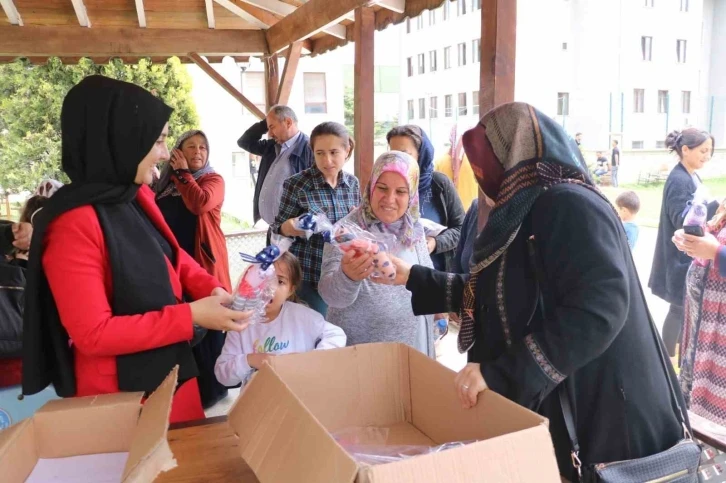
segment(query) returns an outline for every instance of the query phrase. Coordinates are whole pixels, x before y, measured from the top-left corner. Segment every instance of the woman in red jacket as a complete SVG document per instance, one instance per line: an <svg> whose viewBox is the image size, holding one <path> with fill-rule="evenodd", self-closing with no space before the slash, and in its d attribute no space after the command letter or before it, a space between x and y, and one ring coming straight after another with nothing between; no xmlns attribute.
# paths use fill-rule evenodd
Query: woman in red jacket
<svg viewBox="0 0 726 483"><path fill-rule="evenodd" d="M219 281L226 290L231 290L226 240L221 228L221 210L224 199L225 187L224 180L209 164L209 144L207 136L200 130L190 130L180 136L172 152L170 161L165 167L155 188L157 204L181 248L194 258L198 263ZM227 395L226 387L218 383L214 374L214 367L224 345L226 335L219 331L209 331L193 349L196 362L200 371L198 379L203 407L208 408Z"/></svg>
<svg viewBox="0 0 726 483"><path fill-rule="evenodd" d="M61 116L62 138L62 167L72 182L59 190L36 216L27 277L23 348L23 393L35 394L52 382L59 396L80 396L127 391L152 392L175 365L179 365L179 386L172 405L171 422L204 417L196 381L197 369L190 345L194 324L213 330L244 330L249 313L233 311L222 305L232 300L221 284L181 249L154 202L154 193L146 186L151 180L153 167L169 155L165 144L171 108L138 86L98 76L88 77L71 89L64 101ZM188 295L194 302L184 303L183 296Z"/></svg>

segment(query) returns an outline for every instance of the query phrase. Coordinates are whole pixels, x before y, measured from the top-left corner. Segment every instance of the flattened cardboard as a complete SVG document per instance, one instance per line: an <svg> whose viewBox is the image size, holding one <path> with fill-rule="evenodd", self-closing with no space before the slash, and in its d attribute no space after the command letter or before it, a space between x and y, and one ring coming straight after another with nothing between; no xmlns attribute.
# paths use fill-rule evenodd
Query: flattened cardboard
<svg viewBox="0 0 726 483"><path fill-rule="evenodd" d="M3 475L3 481L14 482L24 482L32 471L38 458L35 442L32 419L26 419L0 432L0 475Z"/></svg>
<svg viewBox="0 0 726 483"><path fill-rule="evenodd" d="M326 430L283 382L270 365L265 365L243 390L246 396L240 396L229 412L228 421L239 438L239 446L241 455L261 482L339 482L344 483L353 481L357 472L357 466L354 460L331 438Z"/></svg>
<svg viewBox="0 0 726 483"><path fill-rule="evenodd" d="M317 483L324 481L353 481L329 470L345 466L357 483L415 483L493 481L506 483L543 482L559 483L560 479L546 419L490 391L481 394L477 406L470 410L462 409L454 388L455 373L405 345L381 343L276 357L270 365L265 365L244 389L230 412L229 421L240 439L241 454L262 483L285 482ZM383 465L359 467L329 433L337 430L362 426L389 427L388 444L423 444L431 446L454 441L480 440L469 445Z"/></svg>

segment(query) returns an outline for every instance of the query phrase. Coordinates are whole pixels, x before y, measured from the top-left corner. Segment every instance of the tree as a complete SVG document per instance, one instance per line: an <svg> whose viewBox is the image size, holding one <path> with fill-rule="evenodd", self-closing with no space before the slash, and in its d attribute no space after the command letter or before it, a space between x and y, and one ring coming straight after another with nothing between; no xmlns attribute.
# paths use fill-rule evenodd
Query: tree
<svg viewBox="0 0 726 483"><path fill-rule="evenodd" d="M97 65L88 59L81 59L77 65L64 65L58 58L52 58L44 65L32 66L24 59L0 66L0 186L9 192L33 191L43 178L53 178L68 182L67 178L61 170L60 112L63 100L69 89L88 75L99 74L136 84L150 91L175 110L169 122L170 132L170 146L179 134L198 125L198 118L191 94L191 79L178 58L171 58L165 63L153 64L146 58L133 65L125 65L120 59L115 59L104 65Z"/></svg>
<svg viewBox="0 0 726 483"><path fill-rule="evenodd" d="M351 134L354 133L354 97L353 88L347 87L344 92L344 122ZM377 145L386 145L386 135L390 129L398 125L398 120L396 116L392 121L374 121L374 143Z"/></svg>

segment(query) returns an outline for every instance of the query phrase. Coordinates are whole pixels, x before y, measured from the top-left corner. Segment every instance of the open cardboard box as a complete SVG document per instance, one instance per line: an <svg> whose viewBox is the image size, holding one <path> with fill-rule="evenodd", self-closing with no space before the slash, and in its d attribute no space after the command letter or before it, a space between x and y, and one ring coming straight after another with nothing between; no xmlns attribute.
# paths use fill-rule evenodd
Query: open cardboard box
<svg viewBox="0 0 726 483"><path fill-rule="evenodd" d="M32 416L0 432L0 479L4 483L23 483L30 477L49 479L52 475L78 481L151 482L160 473L174 468L176 463L167 441L168 422L172 399L177 382L178 367L175 367L153 394L141 405L142 393L120 393L49 401Z"/></svg>
<svg viewBox="0 0 726 483"><path fill-rule="evenodd" d="M270 365L265 365L247 385L229 413L229 423L238 436L241 455L262 483L294 482L311 483L329 482L388 483L464 482L487 481L502 483L539 482L561 482L546 419L488 390L480 394L478 404L470 410L462 409L454 388L454 372L408 346L390 343L377 343L338 349L275 357ZM465 446L375 466L359 465L331 436L332 432L355 427L389 428L388 444L420 444L433 446L449 442L479 440Z"/></svg>

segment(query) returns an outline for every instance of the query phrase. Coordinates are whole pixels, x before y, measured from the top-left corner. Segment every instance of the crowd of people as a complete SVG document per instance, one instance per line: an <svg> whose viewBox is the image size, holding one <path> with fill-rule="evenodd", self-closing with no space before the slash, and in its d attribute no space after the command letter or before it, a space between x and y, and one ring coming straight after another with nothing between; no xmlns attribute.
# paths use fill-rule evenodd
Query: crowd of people
<svg viewBox="0 0 726 483"><path fill-rule="evenodd" d="M688 437L686 407L726 423L726 388L719 378L724 345L719 334L726 275L726 204L712 201L706 233L700 237L683 233L684 214L702 182L696 173L713 154L713 137L692 128L668 137L668 144L681 160L667 180L650 288L671 304L661 343L652 323L631 254L639 235L635 217L641 205L635 192L623 192L613 206L597 187L575 141L553 120L526 103L508 103L489 112L458 140L455 132L441 172L435 171L434 150L423 128L412 125L395 127L387 135L389 150L375 160L367 186L342 169L355 148L355 140L343 125L326 121L305 135L292 108L277 105L239 138L238 146L260 158L254 192L254 218L269 223L269 235L293 238L291 249L274 262L277 280L264 322L250 325L251 311L233 311L227 249L220 221L226 183L212 168L208 137L198 129L179 135L171 152L166 145L171 108L138 86L92 75L70 90L62 107L62 166L71 183L45 182L28 204L20 222L0 224L0 248L13 259L22 258L26 279L22 357L0 358L0 375L13 368L25 394L34 394L52 384L59 396L68 397L128 391L152 392L175 364L181 368L170 421L197 420L233 386L245 385L261 366L278 355L373 342L399 342L435 358L434 321L450 316L460 323L457 347L469 357L453 388L466 409L488 388L548 418L562 477L575 482L579 465L638 459L663 452ZM372 276L379 268L374 252L341 251L320 233L306 237L295 220L311 213L395 240L387 249L397 274L392 279ZM663 363L663 347L672 354L679 339L683 366L679 382L671 365ZM479 198L487 204L488 220L479 231ZM614 182L620 159L614 145L611 170ZM459 191L469 188L466 213Z"/></svg>

